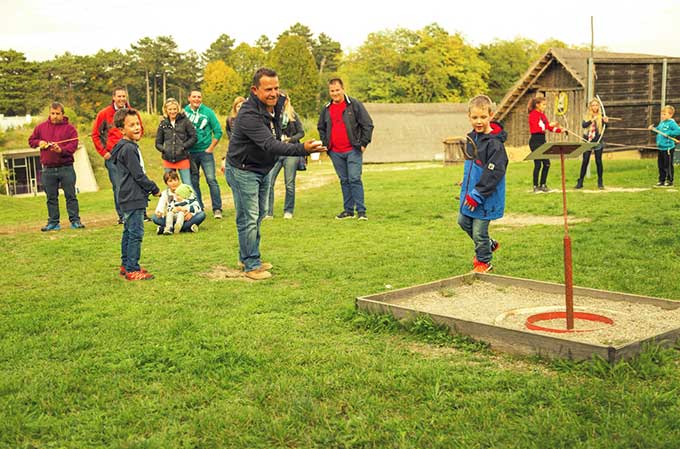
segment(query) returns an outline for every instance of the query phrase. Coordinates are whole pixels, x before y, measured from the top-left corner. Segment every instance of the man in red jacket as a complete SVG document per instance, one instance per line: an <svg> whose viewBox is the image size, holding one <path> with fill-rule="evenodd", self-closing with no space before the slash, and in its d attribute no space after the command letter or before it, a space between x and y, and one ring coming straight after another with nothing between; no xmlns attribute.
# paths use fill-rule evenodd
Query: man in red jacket
<svg viewBox="0 0 680 449"><path fill-rule="evenodd" d="M48 212L48 223L41 231L55 231L60 230L60 215L58 197L60 184L63 190L66 200L66 206L72 229L80 229L86 227L80 222L79 211L79 206L76 196L76 174L73 167L74 159L73 153L78 149L78 138L76 128L68 122L68 118L64 116L64 107L61 103L53 102L50 106L50 114L48 120L38 125L34 130L28 141L31 148L40 148L40 159L42 167L41 178L46 195Z"/></svg>
<svg viewBox="0 0 680 449"><path fill-rule="evenodd" d="M118 186L117 175L115 166L110 160L111 156L110 152L118 141L122 138L122 134L120 130L114 126L113 119L115 112L123 108L131 108L127 101L127 92L123 87L118 87L113 90L112 99L112 103L103 109L98 113L94 123L91 136L97 152L105 159L105 163L114 192L114 198L115 208L118 215L118 224L123 224L123 214L118 203L117 194ZM141 117L137 114L141 125Z"/></svg>

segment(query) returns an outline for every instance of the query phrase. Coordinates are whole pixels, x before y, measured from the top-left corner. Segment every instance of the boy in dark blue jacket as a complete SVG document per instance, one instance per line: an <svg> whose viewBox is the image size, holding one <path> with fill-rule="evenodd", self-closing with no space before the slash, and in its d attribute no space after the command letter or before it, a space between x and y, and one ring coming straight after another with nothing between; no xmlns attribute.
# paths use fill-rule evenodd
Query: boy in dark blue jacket
<svg viewBox="0 0 680 449"><path fill-rule="evenodd" d="M473 260L473 272L483 273L492 270L492 252L499 248L499 243L489 237L488 230L490 221L503 217L505 202L505 176L508 160L504 145L507 135L498 122L492 122L494 114L494 104L485 94L470 99L468 116L474 130L468 134L467 153L473 158L465 161L463 181L461 187L458 223L474 242L476 255Z"/></svg>
<svg viewBox="0 0 680 449"><path fill-rule="evenodd" d="M121 243L121 261L120 274L130 281L154 279L152 275L140 267L141 245L144 234L144 219L145 211L148 205L148 195L160 196L160 188L146 176L140 149L136 142L141 138L142 130L137 111L133 109L124 108L117 111L114 116L114 125L121 130L123 137L113 148L111 152L111 160L116 167L118 186L116 193L118 204L123 213L124 227Z"/></svg>

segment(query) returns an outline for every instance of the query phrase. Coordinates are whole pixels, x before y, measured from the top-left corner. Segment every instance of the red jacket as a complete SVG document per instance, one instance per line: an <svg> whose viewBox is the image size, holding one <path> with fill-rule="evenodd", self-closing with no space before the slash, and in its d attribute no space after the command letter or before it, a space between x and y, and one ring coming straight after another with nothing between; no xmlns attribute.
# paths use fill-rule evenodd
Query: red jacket
<svg viewBox="0 0 680 449"><path fill-rule="evenodd" d="M36 127L28 140L29 146L33 148L37 148L41 140L48 142L57 142L78 137L76 128L68 122L68 118L64 116L62 123L52 124L49 119ZM48 148L40 150L40 161L43 167L54 167L69 166L73 165L74 159L73 155L78 147L78 139L62 143L58 144L62 151L58 153Z"/></svg>
<svg viewBox="0 0 680 449"><path fill-rule="evenodd" d="M544 113L539 112L536 108L529 113L528 119L530 131L531 134L545 134L546 129L560 134L561 130L559 127L551 127L549 121Z"/></svg>
<svg viewBox="0 0 680 449"><path fill-rule="evenodd" d="M91 136L97 152L102 156L111 151L117 142L122 138L122 134L120 130L113 125L113 120L116 110L113 101L110 105L103 109L98 113L94 123ZM139 118L143 135L143 127L141 117L137 112ZM126 104L125 108L130 108L130 104Z"/></svg>

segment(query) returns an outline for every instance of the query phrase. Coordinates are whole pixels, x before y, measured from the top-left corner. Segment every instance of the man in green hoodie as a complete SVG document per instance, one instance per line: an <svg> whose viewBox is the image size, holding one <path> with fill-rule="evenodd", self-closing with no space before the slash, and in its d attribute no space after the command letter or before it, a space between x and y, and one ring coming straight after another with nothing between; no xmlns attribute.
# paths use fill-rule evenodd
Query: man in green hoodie
<svg viewBox="0 0 680 449"><path fill-rule="evenodd" d="M205 209L200 188L200 171L202 167L209 187L214 219L222 219L222 205L220 189L216 178L215 161L213 152L222 135L222 131L218 120L213 110L202 104L202 95L199 90L195 89L190 92L188 99L189 104L184 107L187 116L196 129L197 140L193 147L189 148L191 179L192 184L201 208Z"/></svg>

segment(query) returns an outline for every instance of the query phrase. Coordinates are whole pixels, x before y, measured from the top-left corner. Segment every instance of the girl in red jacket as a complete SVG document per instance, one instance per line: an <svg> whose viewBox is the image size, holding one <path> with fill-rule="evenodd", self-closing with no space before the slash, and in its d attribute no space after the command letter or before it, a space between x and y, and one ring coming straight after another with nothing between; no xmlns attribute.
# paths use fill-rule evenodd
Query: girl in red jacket
<svg viewBox="0 0 680 449"><path fill-rule="evenodd" d="M547 104L545 97L533 97L528 104L528 119L531 136L529 142L529 146L532 152L534 151L546 142L545 132L548 130L558 133L562 132L557 122L549 122L544 112ZM533 183L533 191L537 192L541 191L546 192L549 190L546 184L547 177L551 162L547 159L534 160ZM541 175L539 183L539 171Z"/></svg>

